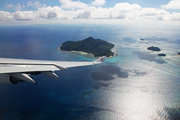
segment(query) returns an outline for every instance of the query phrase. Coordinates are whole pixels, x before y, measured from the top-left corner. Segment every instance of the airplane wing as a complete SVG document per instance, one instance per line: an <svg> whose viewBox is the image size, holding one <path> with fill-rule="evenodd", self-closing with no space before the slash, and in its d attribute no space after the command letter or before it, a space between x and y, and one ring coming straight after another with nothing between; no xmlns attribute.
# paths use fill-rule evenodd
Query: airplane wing
<svg viewBox="0 0 180 120"><path fill-rule="evenodd" d="M103 62L106 58L106 56L103 56L96 60L91 62L86 62L82 61L77 62L67 61L54 61L36 60L30 60L20 59L16 59L0 58L0 83L7 84L16 84L19 82L25 82L23 81L29 82L36 83L32 78L30 75L37 75L41 73L42 73L52 78L56 79L60 78L53 72L56 71L67 71L68 68L73 67L85 66L98 64Z"/></svg>

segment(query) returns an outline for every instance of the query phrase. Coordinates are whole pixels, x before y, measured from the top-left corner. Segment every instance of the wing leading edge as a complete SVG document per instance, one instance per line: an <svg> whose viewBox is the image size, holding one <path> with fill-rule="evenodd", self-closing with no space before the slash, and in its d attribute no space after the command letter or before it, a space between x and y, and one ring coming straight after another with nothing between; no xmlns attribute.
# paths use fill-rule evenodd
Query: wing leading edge
<svg viewBox="0 0 180 120"><path fill-rule="evenodd" d="M106 58L107 57L103 56L96 60L91 62L80 62L62 61L53 61L35 60L16 59L14 59L0 58L0 83L11 84L17 84L18 82L22 82L26 81L29 82L36 83L31 77L30 75L33 74L33 75L37 75L41 73L52 78L56 79L60 78L53 72L56 71L67 71L67 68L74 67L85 66L99 64L103 62Z"/></svg>

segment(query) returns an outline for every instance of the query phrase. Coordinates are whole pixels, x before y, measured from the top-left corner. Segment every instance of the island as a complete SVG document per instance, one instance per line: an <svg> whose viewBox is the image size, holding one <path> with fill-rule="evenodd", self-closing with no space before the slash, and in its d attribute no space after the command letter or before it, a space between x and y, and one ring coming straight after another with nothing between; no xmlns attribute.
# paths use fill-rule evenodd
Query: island
<svg viewBox="0 0 180 120"><path fill-rule="evenodd" d="M180 55L180 52L177 54Z"/></svg>
<svg viewBox="0 0 180 120"><path fill-rule="evenodd" d="M111 50L115 45L106 41L99 39L94 39L93 37L89 37L83 40L75 41L68 41L64 42L60 48L63 51L80 51L85 52L91 54L95 55L94 56L94 57L105 56L109 57L114 55L114 54Z"/></svg>
<svg viewBox="0 0 180 120"><path fill-rule="evenodd" d="M162 51L157 47L151 46L153 47L149 47L146 49L150 50L155 51Z"/></svg>
<svg viewBox="0 0 180 120"><path fill-rule="evenodd" d="M158 56L162 56L165 57L167 55L162 53L160 54L158 54Z"/></svg>

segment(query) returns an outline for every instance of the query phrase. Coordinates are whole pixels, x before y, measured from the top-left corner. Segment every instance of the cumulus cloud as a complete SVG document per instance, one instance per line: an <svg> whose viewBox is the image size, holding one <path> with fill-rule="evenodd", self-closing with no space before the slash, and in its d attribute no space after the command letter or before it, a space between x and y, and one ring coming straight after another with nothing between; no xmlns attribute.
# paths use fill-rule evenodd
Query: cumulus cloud
<svg viewBox="0 0 180 120"><path fill-rule="evenodd" d="M9 20L13 20L14 18L14 17L11 13L2 11L0 11L0 21Z"/></svg>
<svg viewBox="0 0 180 120"><path fill-rule="evenodd" d="M170 15L169 14L169 19L175 21L180 21L180 13L175 12L173 13Z"/></svg>
<svg viewBox="0 0 180 120"><path fill-rule="evenodd" d="M90 6L92 7L89 7L85 9L76 11L77 17L77 18L90 19L104 19L102 18L106 19L109 18L109 10L107 8L103 8L99 7L98 8L94 7Z"/></svg>
<svg viewBox="0 0 180 120"><path fill-rule="evenodd" d="M162 5L161 8L166 9L180 9L180 0L172 0L166 5Z"/></svg>
<svg viewBox="0 0 180 120"><path fill-rule="evenodd" d="M109 18L109 12L107 8L103 8L99 7L98 8L94 7L90 6L92 7L89 7L85 9L81 10L77 10L76 13L77 17L75 18L84 19L101 19L106 18L104 19Z"/></svg>
<svg viewBox="0 0 180 120"><path fill-rule="evenodd" d="M43 7L44 8L39 8L38 11L37 11L40 18L53 18L53 15L52 14L56 14L56 17L57 16L55 7L49 7L51 6L45 8ZM61 10L58 6L59 10L60 12ZM54 16L55 16L55 15L54 15Z"/></svg>
<svg viewBox="0 0 180 120"><path fill-rule="evenodd" d="M25 21L33 20L37 18L37 13L32 11L17 11L14 13L14 17L16 20Z"/></svg>
<svg viewBox="0 0 180 120"><path fill-rule="evenodd" d="M99 19L135 19L137 15L139 10L141 7L139 5L135 4L132 5L128 3L119 3L117 4L113 7L112 8L92 7L92 6L82 10L77 11L79 14L77 18L82 18Z"/></svg>
<svg viewBox="0 0 180 120"><path fill-rule="evenodd" d="M49 13L48 11L47 18L50 19L57 17L57 13L55 12L50 11Z"/></svg>
<svg viewBox="0 0 180 120"><path fill-rule="evenodd" d="M39 16L39 18L54 19L52 18L65 19L70 19L74 18L76 13L72 11L65 11L63 10L59 7L58 6L52 7L48 6L50 7L45 7L39 8L37 12Z"/></svg>
<svg viewBox="0 0 180 120"><path fill-rule="evenodd" d="M47 16L48 12L52 10L52 8L50 7L46 7L48 8L42 8L38 9L38 13L40 18L47 18Z"/></svg>
<svg viewBox="0 0 180 120"><path fill-rule="evenodd" d="M61 4L61 8L68 9L73 9L86 8L88 7L88 5L84 3L79 1L65 0L59 0L62 5Z"/></svg>
<svg viewBox="0 0 180 120"><path fill-rule="evenodd" d="M158 20L163 20L167 19L167 17L166 19L167 15L171 14L163 9L148 8L144 8L140 10L139 13L139 17L143 19Z"/></svg>
<svg viewBox="0 0 180 120"><path fill-rule="evenodd" d="M24 5L19 4L19 3L15 5L11 4L9 4L5 7L10 8L15 8L16 6L17 10L19 10L13 13L2 11L0 13L0 20L16 20L27 21L39 19L55 19L59 20L64 19L121 19L134 20L139 19L139 20L143 19L150 20L163 20L180 21L180 13L177 12L171 13L163 9L149 8L141 8L141 6L137 4L122 3L118 3L116 4L112 7L107 8L91 6L86 4L79 1L65 0L58 0L62 3L61 6L53 6L55 7L47 6L43 5L37 1L33 0L27 3L27 7L32 7L39 8L35 11L19 11L21 9L25 7Z"/></svg>
<svg viewBox="0 0 180 120"><path fill-rule="evenodd" d="M107 2L104 0L95 0L90 3L94 6L100 6L105 4Z"/></svg>
<svg viewBox="0 0 180 120"><path fill-rule="evenodd" d="M137 11L142 8L141 7L141 6L137 4L132 4L132 5L128 3L119 3L117 4L113 7L114 11L123 12L132 12Z"/></svg>
<svg viewBox="0 0 180 120"><path fill-rule="evenodd" d="M167 11L163 9L148 8L144 8L140 10L139 13L139 18L141 19L156 20L163 20L176 21L180 21L180 13L174 12L175 13L170 13Z"/></svg>
<svg viewBox="0 0 180 120"><path fill-rule="evenodd" d="M77 17L78 18L86 19L91 18L91 13L88 11L84 11L84 12L79 14Z"/></svg>
<svg viewBox="0 0 180 120"><path fill-rule="evenodd" d="M125 18L131 19L135 19L140 8L141 10L141 7L137 4L132 4L132 5L128 3L119 3L117 4L112 8L109 8L109 12L110 12L109 14L110 18L123 19L127 19Z"/></svg>

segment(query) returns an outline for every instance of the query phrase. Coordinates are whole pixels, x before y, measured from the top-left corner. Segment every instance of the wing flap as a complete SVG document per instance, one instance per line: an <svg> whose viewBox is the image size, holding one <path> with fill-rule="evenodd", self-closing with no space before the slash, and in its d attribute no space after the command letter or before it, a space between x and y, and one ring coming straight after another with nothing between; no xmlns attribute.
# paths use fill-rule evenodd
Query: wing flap
<svg viewBox="0 0 180 120"><path fill-rule="evenodd" d="M54 73L55 72L49 71L46 71L42 72L42 73L47 76L55 79L59 79L59 76Z"/></svg>
<svg viewBox="0 0 180 120"><path fill-rule="evenodd" d="M29 82L34 83L36 82L27 74L25 73L10 73L7 75L9 75L17 79Z"/></svg>
<svg viewBox="0 0 180 120"><path fill-rule="evenodd" d="M55 65L60 66L64 68L76 67L83 66L94 65L94 63L92 62L85 62L81 61L83 62L56 62Z"/></svg>

